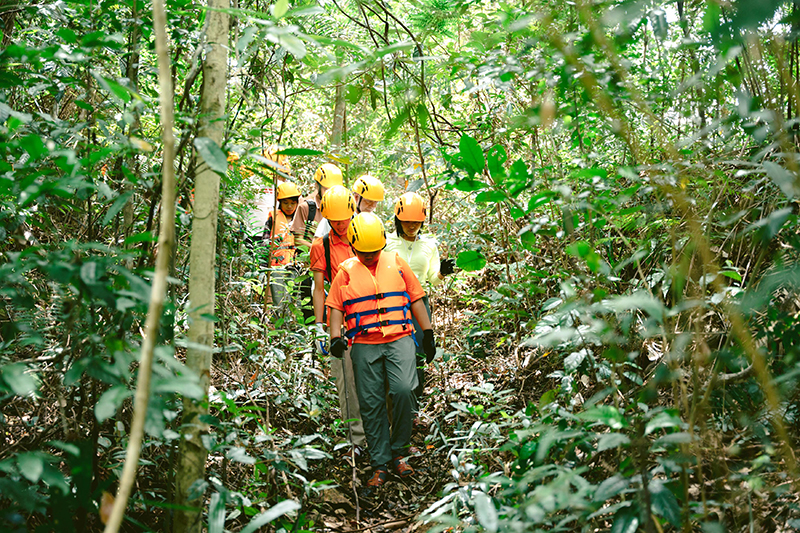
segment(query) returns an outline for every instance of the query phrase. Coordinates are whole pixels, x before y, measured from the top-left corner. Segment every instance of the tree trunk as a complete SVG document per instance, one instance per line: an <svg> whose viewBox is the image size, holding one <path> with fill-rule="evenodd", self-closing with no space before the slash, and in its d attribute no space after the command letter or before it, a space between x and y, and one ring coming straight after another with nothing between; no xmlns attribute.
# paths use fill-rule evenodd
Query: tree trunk
<svg viewBox="0 0 800 533"><path fill-rule="evenodd" d="M214 340L214 323L206 317L215 313L215 260L220 176L205 163L201 163L196 176L190 257L189 296L191 306L186 365L200 376L201 385L207 395ZM225 11L229 8L229 0L209 0L207 36L208 50L203 67L203 88L201 96L201 121L198 136L210 138L220 147L223 141L225 122L222 118L225 112L229 18ZM178 464L176 475L176 493L178 506L191 506L193 510L180 510L175 513L174 533L200 532L202 527L202 497L190 499L191 488L196 482L204 480L207 453L200 436L207 431L207 426L199 420L207 411L204 403L185 398L183 404L182 436L180 440Z"/></svg>
<svg viewBox="0 0 800 533"><path fill-rule="evenodd" d="M337 151L339 150L341 146L344 128L345 105L344 94L344 84L337 84L335 94L334 110L333 125L330 140L332 150Z"/></svg>

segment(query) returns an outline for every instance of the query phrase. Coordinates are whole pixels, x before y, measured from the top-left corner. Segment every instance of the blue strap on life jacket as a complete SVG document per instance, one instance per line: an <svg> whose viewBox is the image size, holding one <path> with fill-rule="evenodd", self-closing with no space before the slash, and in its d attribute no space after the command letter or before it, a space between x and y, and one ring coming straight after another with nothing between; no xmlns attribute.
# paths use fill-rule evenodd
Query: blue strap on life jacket
<svg viewBox="0 0 800 533"><path fill-rule="evenodd" d="M381 300L385 298L399 296L405 297L407 302L405 305L364 311L359 313L350 313L345 316L345 321L355 318L356 322L355 327L348 330L345 335L349 340L360 334L366 334L368 330L384 326L395 325L403 325L405 330L407 326L413 326L413 322L410 317L410 297L406 291L394 291L383 293L369 295L348 300L344 302L344 307L357 303L372 300ZM386 320L374 322L367 324L361 324L361 318L367 316L386 313L393 311L402 311L404 318L395 320Z"/></svg>

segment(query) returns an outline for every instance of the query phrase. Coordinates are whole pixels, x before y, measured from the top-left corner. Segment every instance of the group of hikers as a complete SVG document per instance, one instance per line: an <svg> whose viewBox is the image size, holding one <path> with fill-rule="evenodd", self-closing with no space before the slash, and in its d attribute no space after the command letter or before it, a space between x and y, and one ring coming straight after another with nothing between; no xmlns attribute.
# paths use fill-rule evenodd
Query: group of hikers
<svg viewBox="0 0 800 533"><path fill-rule="evenodd" d="M373 474L366 484L369 490L385 484L391 470L401 478L415 473L407 461L412 433L424 382L424 364L432 361L437 350L430 313L430 303L421 284L437 285L455 269L451 259L440 260L437 241L434 237L420 234L427 216L427 204L417 192L405 192L394 204L394 231L387 234L383 221L373 213L385 196L385 189L380 180L368 174L359 177L349 191L343 184L343 174L335 164L325 163L318 168L314 176L316 191L304 198L297 185L289 181L282 181L276 189L277 208L269 213L262 240L270 249L270 292L274 306L281 308L292 295L290 280L298 279L296 288L301 300L312 304L303 306L304 320L310 324L312 315L317 339L329 339L327 352L331 355L331 374L337 386L342 420L348 421L349 454L355 461L364 459L366 445ZM298 249L309 248L308 265L302 264ZM300 275L308 266L312 276ZM326 342L319 342L323 352Z"/></svg>

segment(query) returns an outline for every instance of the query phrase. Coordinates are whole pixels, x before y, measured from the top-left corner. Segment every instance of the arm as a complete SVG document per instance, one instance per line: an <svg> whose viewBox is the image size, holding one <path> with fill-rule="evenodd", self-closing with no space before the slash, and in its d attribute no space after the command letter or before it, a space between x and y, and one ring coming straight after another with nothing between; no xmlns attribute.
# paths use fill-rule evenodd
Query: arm
<svg viewBox="0 0 800 533"><path fill-rule="evenodd" d="M414 317L417 321L423 331L431 329L432 327L430 319L422 299L418 299L411 304L411 310Z"/></svg>
<svg viewBox="0 0 800 533"><path fill-rule="evenodd" d="M343 323L344 315L343 311L334 308L330 308L330 322L331 326L330 331L331 339L341 337L341 331ZM424 303L423 305L423 312L424 310Z"/></svg>
<svg viewBox="0 0 800 533"><path fill-rule="evenodd" d="M305 248L310 248L311 244L312 243L308 241L303 238L304 234L304 233L300 232L302 233L293 232L293 234L295 238L295 244L297 247L302 246L307 247Z"/></svg>
<svg viewBox="0 0 800 533"><path fill-rule="evenodd" d="M323 313L325 297L324 288L324 273L320 271L313 271L314 283L314 289L312 297L315 319L315 323L323 323Z"/></svg>
<svg viewBox="0 0 800 533"><path fill-rule="evenodd" d="M440 271L441 266L439 250L438 249L438 242L433 242L433 250L429 262L429 280L432 286L440 285L445 276Z"/></svg>

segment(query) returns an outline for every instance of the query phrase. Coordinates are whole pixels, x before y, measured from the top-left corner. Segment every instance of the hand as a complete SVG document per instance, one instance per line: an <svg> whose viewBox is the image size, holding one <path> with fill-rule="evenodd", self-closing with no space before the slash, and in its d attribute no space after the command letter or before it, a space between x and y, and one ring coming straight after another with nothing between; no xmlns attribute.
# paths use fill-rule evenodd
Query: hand
<svg viewBox="0 0 800 533"><path fill-rule="evenodd" d="M344 355L347 348L347 341L342 337L336 337L331 340L330 347L330 353L334 358L341 359Z"/></svg>
<svg viewBox="0 0 800 533"><path fill-rule="evenodd" d="M440 262L440 273L444 276L454 273L455 263L454 259L445 259Z"/></svg>
<svg viewBox="0 0 800 533"><path fill-rule="evenodd" d="M423 350L426 356L426 363L431 363L435 356L436 352L436 345L433 331L432 329L428 329L423 331L423 338L422 342Z"/></svg>
<svg viewBox="0 0 800 533"><path fill-rule="evenodd" d="M310 331L314 338L315 342L313 342L314 347L316 353L320 353L326 355L328 353L326 349L327 334L325 331L325 325L322 323L316 323L312 326Z"/></svg>

